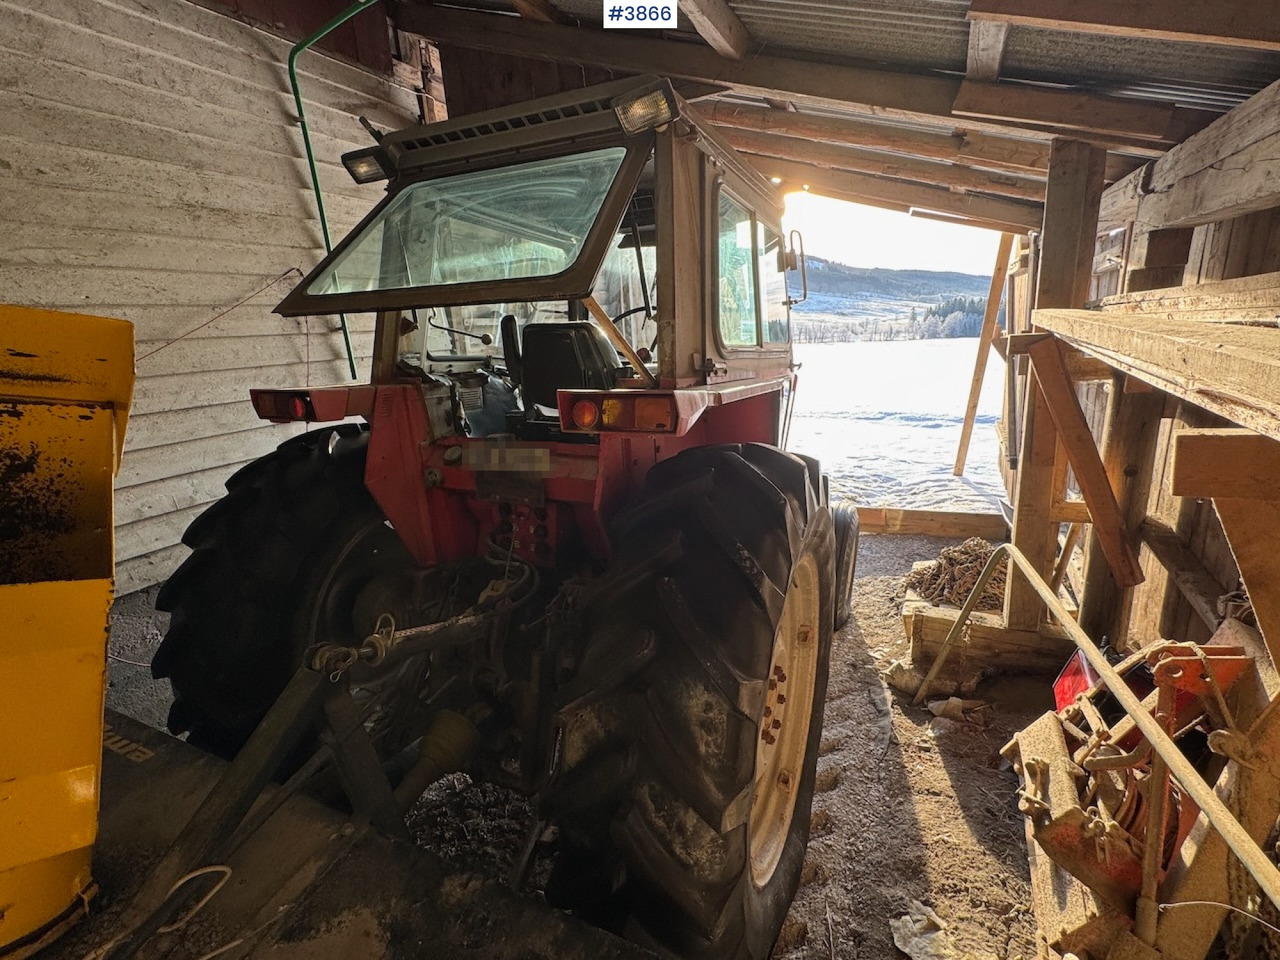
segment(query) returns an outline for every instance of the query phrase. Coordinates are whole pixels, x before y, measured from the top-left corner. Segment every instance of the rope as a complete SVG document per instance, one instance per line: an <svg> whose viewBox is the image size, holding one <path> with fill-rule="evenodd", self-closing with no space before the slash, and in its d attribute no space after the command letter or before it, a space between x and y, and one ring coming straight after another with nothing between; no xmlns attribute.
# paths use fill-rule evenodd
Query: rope
<svg viewBox="0 0 1280 960"><path fill-rule="evenodd" d="M257 290L223 310L207 320L178 337L164 343L145 354L136 358L136 362L140 362L184 339L224 317L236 309L265 292L294 273L302 276L301 267L293 266Z"/></svg>
<svg viewBox="0 0 1280 960"><path fill-rule="evenodd" d="M151 664L133 660L108 652L107 655L108 659L118 662L142 668L150 668Z"/></svg>
<svg viewBox="0 0 1280 960"><path fill-rule="evenodd" d="M962 605L974 586L982 570L994 551L994 545L980 538L971 538L958 545L944 548L936 561L909 574L904 587L914 590L935 605L944 604ZM1007 570L1007 560L993 574L977 605L978 610L998 610L1002 608Z"/></svg>

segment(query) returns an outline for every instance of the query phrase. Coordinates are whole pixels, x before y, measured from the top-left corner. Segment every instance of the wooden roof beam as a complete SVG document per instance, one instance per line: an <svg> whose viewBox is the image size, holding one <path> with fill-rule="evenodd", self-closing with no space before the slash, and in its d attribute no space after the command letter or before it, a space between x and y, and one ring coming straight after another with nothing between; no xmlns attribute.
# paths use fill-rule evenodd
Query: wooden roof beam
<svg viewBox="0 0 1280 960"><path fill-rule="evenodd" d="M969 80L991 82L998 80L1003 59L1009 28L1007 23L996 21L974 20L970 25L966 75Z"/></svg>
<svg viewBox="0 0 1280 960"><path fill-rule="evenodd" d="M744 25L725 0L683 0L679 7L702 38L721 56L740 61L749 51L750 37Z"/></svg>
<svg viewBox="0 0 1280 960"><path fill-rule="evenodd" d="M1074 137L1155 157L1213 122L1220 114L1179 107L1171 103L1107 96L1022 83L984 83L967 80L962 83L952 109L955 115L1036 127L1072 130Z"/></svg>
<svg viewBox="0 0 1280 960"><path fill-rule="evenodd" d="M886 150L923 158L969 163L990 168L1026 174L1047 172L1049 145L1047 141L994 137L981 133L964 135L940 132L926 132L856 119L832 118L759 107L714 102L698 105L699 114L717 126L806 139L812 141Z"/></svg>
<svg viewBox="0 0 1280 960"><path fill-rule="evenodd" d="M824 167L929 184L946 188L980 192L1039 202L1044 200L1045 182L1008 174L990 173L947 163L795 138L722 127L719 132L734 148L745 154L793 160Z"/></svg>
<svg viewBox="0 0 1280 960"><path fill-rule="evenodd" d="M967 16L971 21L1110 35L1130 38L1171 40L1268 50L1280 50L1280 19L1276 15L1275 0L1235 0L1225 3L1161 0L973 0Z"/></svg>
<svg viewBox="0 0 1280 960"><path fill-rule="evenodd" d="M948 224L988 230L1004 234L1009 233L1009 225L974 218L942 213L921 209L913 209L909 210L911 216L921 219L925 219Z"/></svg>
<svg viewBox="0 0 1280 960"><path fill-rule="evenodd" d="M1280 84L1278 80L1148 166L1110 187L1103 196L1103 218L1108 224L1135 220L1145 229L1197 226L1280 205L1280 178L1276 178L1275 157L1280 154Z"/></svg>
<svg viewBox="0 0 1280 960"><path fill-rule="evenodd" d="M396 0L391 9L394 21L403 29L437 41L458 46L563 62L588 63L633 73L654 73L673 78L722 84L740 92L812 104L858 109L883 116L936 122L937 118L949 118L962 85L958 79L940 75L918 74L760 54L732 61L699 44L586 29ZM1012 125L1037 138L1089 128L1087 111L1074 102L1059 105L1046 101L1030 120L1018 120L1016 110L990 114L1000 121L967 120L966 128L997 135ZM1146 123L1138 137L1108 136L1106 142L1138 148L1144 155L1159 156L1161 143ZM1157 111L1173 110L1175 120L1181 115L1177 109L1141 101L1125 101ZM1062 106L1062 117L1053 116L1056 106Z"/></svg>
<svg viewBox="0 0 1280 960"><path fill-rule="evenodd" d="M836 118L721 102L700 103L697 110L708 121L718 126L798 138L821 143L840 144L890 152L1043 178L1047 173L1050 148L1048 141L1023 139L972 131L954 132L929 132L857 119ZM1142 161L1124 156L1109 156L1105 179L1115 181L1129 174Z"/></svg>
<svg viewBox="0 0 1280 960"><path fill-rule="evenodd" d="M737 61L724 58L701 44L531 21L439 6L428 7L400 0L391 7L393 19L401 28L428 38L460 46L556 61L588 63L633 73L654 73L671 78L720 84L748 94L834 106L856 105L908 118L948 116L959 84L955 79L809 61L761 54Z"/></svg>
<svg viewBox="0 0 1280 960"><path fill-rule="evenodd" d="M522 18L539 22L563 22L563 16L558 9L554 7L550 0L511 0L513 8Z"/></svg>
<svg viewBox="0 0 1280 960"><path fill-rule="evenodd" d="M982 221L999 226L1002 231L1021 233L1041 229L1042 205L1002 198L956 193L934 186L890 180L864 174L826 169L794 161L763 157L752 157L749 162L766 177L777 180L781 189L808 189L812 192L835 198L861 202L888 203Z"/></svg>

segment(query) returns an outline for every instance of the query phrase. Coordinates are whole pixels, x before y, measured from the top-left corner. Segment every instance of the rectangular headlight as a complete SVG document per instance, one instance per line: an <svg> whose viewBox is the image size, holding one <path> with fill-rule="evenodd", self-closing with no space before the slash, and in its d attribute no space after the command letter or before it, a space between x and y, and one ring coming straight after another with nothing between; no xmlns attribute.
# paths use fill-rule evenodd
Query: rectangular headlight
<svg viewBox="0 0 1280 960"><path fill-rule="evenodd" d="M678 111L669 84L662 83L656 88L614 99L613 108L621 126L628 135L633 135L659 127L675 119Z"/></svg>
<svg viewBox="0 0 1280 960"><path fill-rule="evenodd" d="M357 184L365 184L388 179L389 173L384 164L384 155L381 148L377 146L344 154L341 158L342 163Z"/></svg>

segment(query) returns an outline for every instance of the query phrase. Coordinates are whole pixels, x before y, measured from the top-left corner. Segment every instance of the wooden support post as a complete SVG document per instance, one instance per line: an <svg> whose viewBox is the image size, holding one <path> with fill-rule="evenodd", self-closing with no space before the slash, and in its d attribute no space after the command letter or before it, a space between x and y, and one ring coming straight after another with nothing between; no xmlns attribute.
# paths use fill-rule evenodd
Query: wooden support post
<svg viewBox="0 0 1280 960"><path fill-rule="evenodd" d="M1277 464L1278 443L1241 430L1197 430L1180 433L1175 440L1172 487L1180 496L1211 497L1250 598L1259 627L1269 651L1273 665L1280 664L1280 563L1274 546L1280 541L1280 503L1275 476L1268 473ZM1217 470L1209 469L1206 457L1219 457Z"/></svg>
<svg viewBox="0 0 1280 960"><path fill-rule="evenodd" d="M1214 499L1214 504L1252 604L1259 628L1267 645L1273 664L1280 665L1280 559L1277 555L1276 544L1280 542L1280 500L1266 500L1231 498Z"/></svg>
<svg viewBox="0 0 1280 960"><path fill-rule="evenodd" d="M1126 376L1117 374L1113 380L1102 444L1105 471L1118 503L1127 541L1131 549L1137 549L1140 527L1145 518L1155 466L1156 446L1165 398L1160 392L1136 393L1125 389ZM1092 638L1108 637L1116 649L1126 649L1134 587L1116 582L1100 544L1091 539L1086 546L1083 589L1079 623Z"/></svg>
<svg viewBox="0 0 1280 960"><path fill-rule="evenodd" d="M1143 576L1134 550L1129 540L1116 498L1065 365L1059 341L1051 336L1034 344L1029 349L1037 381L1048 403L1048 408L1092 519L1092 529L1111 568L1113 577L1120 587L1130 587L1142 582Z"/></svg>
<svg viewBox="0 0 1280 960"><path fill-rule="evenodd" d="M1055 139L1051 148L1039 266L1039 276L1035 302L1037 309L1065 305L1083 306L1088 298L1105 164L1105 151L1088 143ZM1050 577L1056 555L1057 529L1049 517L1056 433L1041 387L1032 379L1029 384L1014 501L1013 542L1046 578ZM1005 626L1014 629L1038 629L1044 605L1024 576L1012 569L1007 581L1005 604Z"/></svg>
<svg viewBox="0 0 1280 960"><path fill-rule="evenodd" d="M989 290L984 317L979 339L978 350L960 442L953 472L957 476L963 475L990 349L998 331L997 322L1000 302L1012 248L1013 235L1005 232L1001 237Z"/></svg>

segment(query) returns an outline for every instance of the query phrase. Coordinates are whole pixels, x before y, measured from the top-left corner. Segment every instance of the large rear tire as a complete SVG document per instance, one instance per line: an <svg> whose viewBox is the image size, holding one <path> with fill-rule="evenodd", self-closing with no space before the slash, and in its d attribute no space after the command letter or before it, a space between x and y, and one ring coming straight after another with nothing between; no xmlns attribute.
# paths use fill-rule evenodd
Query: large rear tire
<svg viewBox="0 0 1280 960"><path fill-rule="evenodd" d="M156 606L172 614L168 631L151 664L154 677L169 677L175 694L167 725L173 733L188 733L190 742L227 758L235 755L297 668L308 645L321 641L356 642L369 632L372 624L356 622L356 597L371 580L412 566L411 558L362 483L368 438L367 428L344 425L307 433L285 442L273 453L242 468L226 482L227 494L189 526L182 541L194 551L162 587Z"/></svg>
<svg viewBox="0 0 1280 960"><path fill-rule="evenodd" d="M681 556L594 615L580 674L565 691L561 769L544 799L548 814L560 824L562 852L547 890L547 898L651 946L683 956L725 960L762 960L770 953L798 885L807 839L829 665L834 599L834 538L830 511L819 502L807 464L772 447L751 444L694 449L661 463L650 472L642 500L618 519L612 532L618 570L646 561L679 534Z"/></svg>

